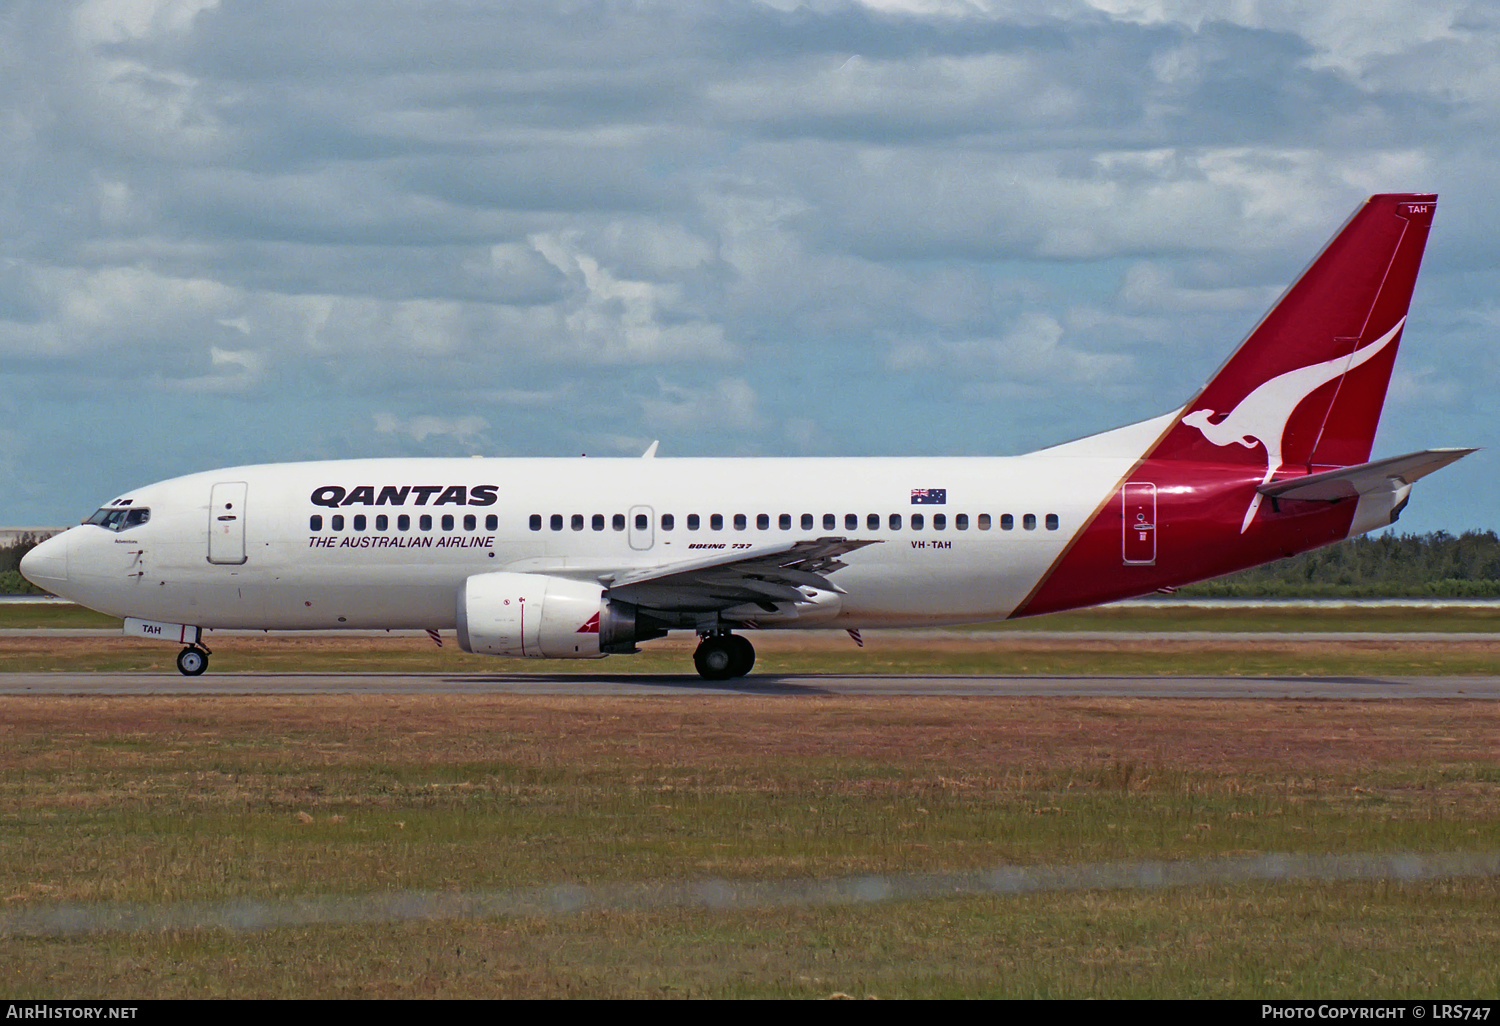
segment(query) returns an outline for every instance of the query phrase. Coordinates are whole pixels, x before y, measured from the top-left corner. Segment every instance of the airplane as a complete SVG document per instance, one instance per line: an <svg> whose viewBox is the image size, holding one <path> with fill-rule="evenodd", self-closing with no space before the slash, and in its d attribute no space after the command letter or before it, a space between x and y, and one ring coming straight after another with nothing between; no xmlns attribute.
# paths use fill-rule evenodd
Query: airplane
<svg viewBox="0 0 1500 1026"><path fill-rule="evenodd" d="M1435 194L1374 195L1364 202L1199 392L1180 408L1152 419L1020 456L948 458L655 458L655 444L643 458L371 459L243 466L184 476L126 492L77 526L36 546L20 562L23 576L45 590L124 620L124 634L181 644L176 667L190 677L208 668L205 629L400 629L453 630L467 653L574 660L629 652L672 631L696 632L695 669L707 681L749 674L756 656L745 630L844 629L951 625L1026 617L1164 591L1347 539L1396 522L1415 481L1475 450L1435 449L1370 461L1371 448L1436 204Z"/></svg>

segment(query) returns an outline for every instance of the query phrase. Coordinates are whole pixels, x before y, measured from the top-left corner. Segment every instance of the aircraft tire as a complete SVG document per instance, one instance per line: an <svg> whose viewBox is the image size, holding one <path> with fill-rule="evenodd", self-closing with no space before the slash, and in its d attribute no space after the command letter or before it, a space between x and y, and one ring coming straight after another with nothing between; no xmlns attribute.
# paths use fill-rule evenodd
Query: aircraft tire
<svg viewBox="0 0 1500 1026"><path fill-rule="evenodd" d="M186 676L198 676L206 671L208 663L208 653L197 647L189 646L181 651L177 657L176 663L180 673Z"/></svg>
<svg viewBox="0 0 1500 1026"><path fill-rule="evenodd" d="M755 651L749 640L739 635L731 635L726 640L733 656L733 663L731 677L741 677L747 675L754 666L756 657Z"/></svg>
<svg viewBox="0 0 1500 1026"><path fill-rule="evenodd" d="M701 642L695 651L693 656L695 668L701 677L706 680L717 681L725 680L735 675L734 671L737 664L734 648L731 643L732 638L716 637L707 637Z"/></svg>

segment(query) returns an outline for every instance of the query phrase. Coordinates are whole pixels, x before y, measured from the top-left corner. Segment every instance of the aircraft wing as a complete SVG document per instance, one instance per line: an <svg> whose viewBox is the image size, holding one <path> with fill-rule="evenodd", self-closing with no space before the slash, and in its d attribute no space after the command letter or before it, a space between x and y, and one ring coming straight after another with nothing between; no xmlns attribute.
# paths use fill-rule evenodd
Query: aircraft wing
<svg viewBox="0 0 1500 1026"><path fill-rule="evenodd" d="M1407 485L1473 452L1475 448L1446 448L1422 451L1292 479L1271 482L1258 487L1261 494L1274 499L1333 501L1355 497L1376 491L1391 490Z"/></svg>
<svg viewBox="0 0 1500 1026"><path fill-rule="evenodd" d="M838 557L876 542L830 537L736 550L730 549L699 558L625 572L606 584L611 597L645 607L675 611L712 611L752 602L770 610L775 602L807 602L803 589L843 593L827 576L847 565Z"/></svg>

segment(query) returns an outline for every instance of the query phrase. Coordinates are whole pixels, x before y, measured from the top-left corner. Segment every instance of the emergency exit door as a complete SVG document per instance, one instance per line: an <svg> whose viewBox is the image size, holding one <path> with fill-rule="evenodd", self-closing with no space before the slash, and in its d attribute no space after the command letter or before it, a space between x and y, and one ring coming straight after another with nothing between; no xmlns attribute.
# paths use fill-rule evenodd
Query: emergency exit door
<svg viewBox="0 0 1500 1026"><path fill-rule="evenodd" d="M208 561L214 564L233 565L244 564L247 560L245 544L245 511L247 488L246 482L215 483L211 493L208 550Z"/></svg>
<svg viewBox="0 0 1500 1026"><path fill-rule="evenodd" d="M629 513L629 527L628 534L629 544L632 549L642 551L651 549L654 544L654 512L651 506L631 506Z"/></svg>
<svg viewBox="0 0 1500 1026"><path fill-rule="evenodd" d="M1125 565L1155 565L1157 550L1156 508L1156 486L1152 483L1130 482L1125 484L1122 492L1123 516L1122 556Z"/></svg>

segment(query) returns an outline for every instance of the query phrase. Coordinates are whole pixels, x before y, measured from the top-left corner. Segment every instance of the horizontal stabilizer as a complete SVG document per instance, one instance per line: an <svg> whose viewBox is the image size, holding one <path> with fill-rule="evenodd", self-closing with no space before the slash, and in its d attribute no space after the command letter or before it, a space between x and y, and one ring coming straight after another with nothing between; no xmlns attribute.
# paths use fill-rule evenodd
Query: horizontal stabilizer
<svg viewBox="0 0 1500 1026"><path fill-rule="evenodd" d="M1475 448L1446 448L1421 451L1288 480L1274 481L1260 486L1258 490L1262 495L1275 499L1315 501L1336 501L1407 485L1473 452Z"/></svg>

